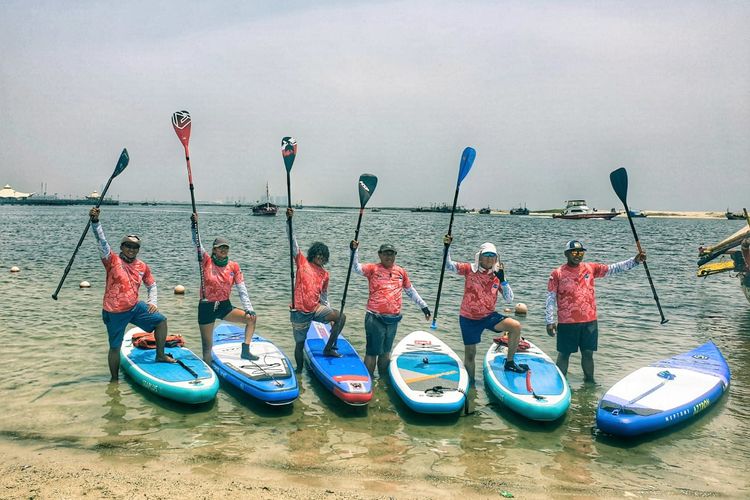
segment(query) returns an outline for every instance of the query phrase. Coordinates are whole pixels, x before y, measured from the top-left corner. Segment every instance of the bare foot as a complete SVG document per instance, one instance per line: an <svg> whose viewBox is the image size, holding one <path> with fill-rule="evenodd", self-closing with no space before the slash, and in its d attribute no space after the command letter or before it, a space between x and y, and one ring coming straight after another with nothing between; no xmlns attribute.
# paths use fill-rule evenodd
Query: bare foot
<svg viewBox="0 0 750 500"><path fill-rule="evenodd" d="M165 354L161 357L157 356L156 358L156 362L172 363L176 363L176 360L169 354Z"/></svg>
<svg viewBox="0 0 750 500"><path fill-rule="evenodd" d="M323 356L330 357L340 358L344 356L343 355L339 353L335 347L334 348L328 349L324 349L323 354Z"/></svg>

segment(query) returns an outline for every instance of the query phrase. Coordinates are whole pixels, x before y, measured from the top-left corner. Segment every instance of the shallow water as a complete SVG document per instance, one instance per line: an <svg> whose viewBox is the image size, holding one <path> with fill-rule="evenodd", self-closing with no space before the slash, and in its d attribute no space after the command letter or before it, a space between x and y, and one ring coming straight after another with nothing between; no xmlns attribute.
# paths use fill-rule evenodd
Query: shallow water
<svg viewBox="0 0 750 500"><path fill-rule="evenodd" d="M104 274L91 235L87 236L57 302L50 299L85 224L87 207L0 207L0 271L3 307L0 311L0 437L94 450L113 460L181 454L188 463L210 467L212 463L247 460L283 469L362 470L388 477L444 478L479 481L508 478L576 487L587 485L613 491L747 494L750 455L748 411L750 407L750 308L735 279L726 276L695 278L696 247L724 238L742 226L742 221L663 219L635 220L668 323L662 327L643 268L597 282L601 346L596 358L598 386L583 385L578 356L572 358L569 378L573 392L571 409L562 421L544 424L530 422L503 409L486 391L478 368L478 390L470 396L474 414L436 418L412 414L383 380L379 382L368 408L350 408L339 402L306 373L301 378L302 396L289 408L269 408L223 386L215 402L193 408L165 401L124 380L111 386L106 363L106 335L100 315ZM634 255L634 244L626 219L608 221L564 221L532 217L462 215L455 217L453 259L468 260L484 240L498 244L516 299L529 305L530 315L521 318L525 335L554 357L554 341L544 333L544 302L548 272L563 262L562 247L569 238L581 239L588 247L587 260L611 263ZM699 345L712 338L728 359L733 377L729 391L718 405L689 425L628 443L592 433L597 401L606 389L635 368ZM189 230L189 207L120 206L103 208L102 224L112 242L133 231L145 240L140 256L151 266L160 288L159 308L169 317L170 332L185 335L188 346L200 352L200 339L196 323L198 276ZM288 319L289 261L284 218L252 218L245 207L201 207L201 232L207 243L220 234L232 241L231 257L241 263L259 319L258 331L292 355L293 345ZM398 260L428 303L433 308L448 215L386 211L365 214L360 234L362 261L375 261L378 244L388 241L398 246ZM293 223L302 249L319 239L330 245L331 303L339 307L349 257L347 246L356 226L358 210L306 210L298 210ZM462 356L457 316L464 283L454 275L446 275L440 307L439 334ZM344 333L361 353L364 349L363 321L368 282L353 274L345 304L349 321ZM418 309L406 300L398 337L428 326ZM172 295L176 283L187 286L187 296ZM486 334L478 350L481 357L491 338ZM77 288L84 279L93 285L88 291ZM20 274L6 271L13 265L21 267Z"/></svg>

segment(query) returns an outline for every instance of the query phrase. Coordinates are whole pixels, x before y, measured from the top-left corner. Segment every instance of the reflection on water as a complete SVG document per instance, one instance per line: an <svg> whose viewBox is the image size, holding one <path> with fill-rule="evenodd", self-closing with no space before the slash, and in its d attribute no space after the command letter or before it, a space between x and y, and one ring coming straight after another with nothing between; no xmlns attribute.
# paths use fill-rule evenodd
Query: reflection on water
<svg viewBox="0 0 750 500"><path fill-rule="evenodd" d="M82 247L57 303L49 299L86 220L86 207L0 207L0 265L21 267L21 274L0 273L3 306L0 310L0 389L5 409L0 415L0 435L96 450L108 458L128 460L174 453L197 466L247 460L273 467L337 472L365 470L387 477L451 478L497 485L505 481L555 482L571 489L588 486L647 492L669 490L671 485L700 493L747 491L747 478L734 472L750 466L750 446L747 441L750 401L750 309L735 280L725 276L695 278L696 247L724 238L739 227L734 221L714 220L642 219L636 221L664 311L670 322L662 327L643 269L597 282L600 317L600 349L595 358L598 385L583 385L579 355L571 358L569 379L573 392L570 412L556 423L533 423L507 410L485 389L481 373L468 398L468 413L437 417L412 413L383 379L378 381L369 407L348 408L305 372L300 378L301 396L292 406L275 409L247 399L235 389L223 386L215 402L193 408L166 401L126 381L110 385L106 364L106 334L99 316L104 274L90 235ZM592 433L597 401L610 385L640 366L695 347L710 338L724 351L734 375L728 396L689 426L624 443ZM529 305L529 315L519 318L525 335L554 357L554 341L544 333L543 305L549 271L563 262L562 247L567 239L582 239L589 249L586 259L609 263L634 255L633 239L626 221L564 221L527 217L461 216L454 221L453 259L470 260L480 243L491 240L497 244L518 301ZM125 207L108 207L101 216L105 231L112 241L129 231L143 236L141 256L152 268L160 288L160 309L168 316L171 332L184 334L189 348L201 348L196 319L198 276L190 237L187 207ZM288 321L289 285L288 250L283 217L258 219L239 207L202 208L201 233L207 242L221 234L232 242L231 257L241 263L258 316L258 331L290 354L294 346ZM447 216L386 211L364 217L360 235L362 261L375 261L380 243L390 242L398 247L398 263L407 269L414 284L428 303L434 304ZM319 239L330 246L331 300L337 305L343 286L357 211L296 211L295 230L302 248ZM463 287L462 280L448 274L443 287L439 335L463 356L457 318ZM364 350L363 322L368 282L354 277L349 286L346 336L360 353ZM406 301L399 336L428 327L419 310ZM175 284L185 284L188 294L177 297L170 292ZM86 279L93 287L79 291L77 284Z"/></svg>

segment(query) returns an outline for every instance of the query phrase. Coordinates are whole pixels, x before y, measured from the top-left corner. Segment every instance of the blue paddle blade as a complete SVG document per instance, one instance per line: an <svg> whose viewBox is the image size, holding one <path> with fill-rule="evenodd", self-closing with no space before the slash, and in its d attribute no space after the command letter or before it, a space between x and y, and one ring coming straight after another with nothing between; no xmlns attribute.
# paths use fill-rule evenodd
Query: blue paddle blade
<svg viewBox="0 0 750 500"><path fill-rule="evenodd" d="M113 178L120 174L127 166L129 163L129 156L128 152L126 148L124 148L120 156L112 177Z"/></svg>
<svg viewBox="0 0 750 500"><path fill-rule="evenodd" d="M291 171L297 152L297 143L295 138L291 137L284 137L281 142L282 150L282 154L285 165L287 172Z"/></svg>
<svg viewBox="0 0 750 500"><path fill-rule="evenodd" d="M360 204L361 208L364 208L369 199L374 192L378 181L377 177L371 174L362 174L359 179L358 185L359 187L359 192Z"/></svg>
<svg viewBox="0 0 750 500"><path fill-rule="evenodd" d="M463 180L469 172L473 165L476 155L476 151L470 147L466 147L463 152L461 158L457 184L460 185Z"/></svg>
<svg viewBox="0 0 750 500"><path fill-rule="evenodd" d="M436 330L437 328L437 324L436 320L433 320L430 327L432 330Z"/></svg>

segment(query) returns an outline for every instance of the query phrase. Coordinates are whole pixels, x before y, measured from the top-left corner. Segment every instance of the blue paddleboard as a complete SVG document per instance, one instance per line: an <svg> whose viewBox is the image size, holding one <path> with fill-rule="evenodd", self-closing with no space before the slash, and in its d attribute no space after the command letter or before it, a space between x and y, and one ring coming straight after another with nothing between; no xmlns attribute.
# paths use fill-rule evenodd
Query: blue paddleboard
<svg viewBox="0 0 750 500"><path fill-rule="evenodd" d="M163 397L184 403L193 404L203 403L215 399L219 386L219 381L212 369L200 358L190 350L184 347L166 347L165 352L173 357L178 363L155 362L155 349L143 349L132 346L132 334L143 332L140 328L133 328L125 334L120 354L121 368L130 378L148 390Z"/></svg>
<svg viewBox="0 0 750 500"><path fill-rule="evenodd" d="M565 414L569 407L571 398L571 392L566 379L549 356L531 342L523 339L524 348L519 347L513 358L516 364L527 364L530 370L524 374L504 370L504 364L507 358L507 340L498 338L489 348L484 358L483 369L485 382L489 389L506 407L527 418L540 421L553 421Z"/></svg>
<svg viewBox="0 0 750 500"><path fill-rule="evenodd" d="M372 399L372 382L369 372L356 351L342 335L338 336L336 345L341 358L323 356L323 350L330 336L330 325L312 321L304 345L304 354L308 367L323 385L341 400L350 405L365 405Z"/></svg>
<svg viewBox="0 0 750 500"><path fill-rule="evenodd" d="M244 328L232 324L222 323L213 330L212 365L219 377L249 395L271 405L284 405L292 403L299 395L299 388L295 374L289 359L276 345L261 336L254 334L250 346L250 352L260 358L256 362L241 358L241 345L244 339Z"/></svg>
<svg viewBox="0 0 750 500"><path fill-rule="evenodd" d="M599 403L596 416L597 427L602 431L613 435L630 436L661 430L689 420L716 403L729 386L731 376L729 368L722 354L713 342L709 341L695 349L641 368L624 377L605 393Z"/></svg>

